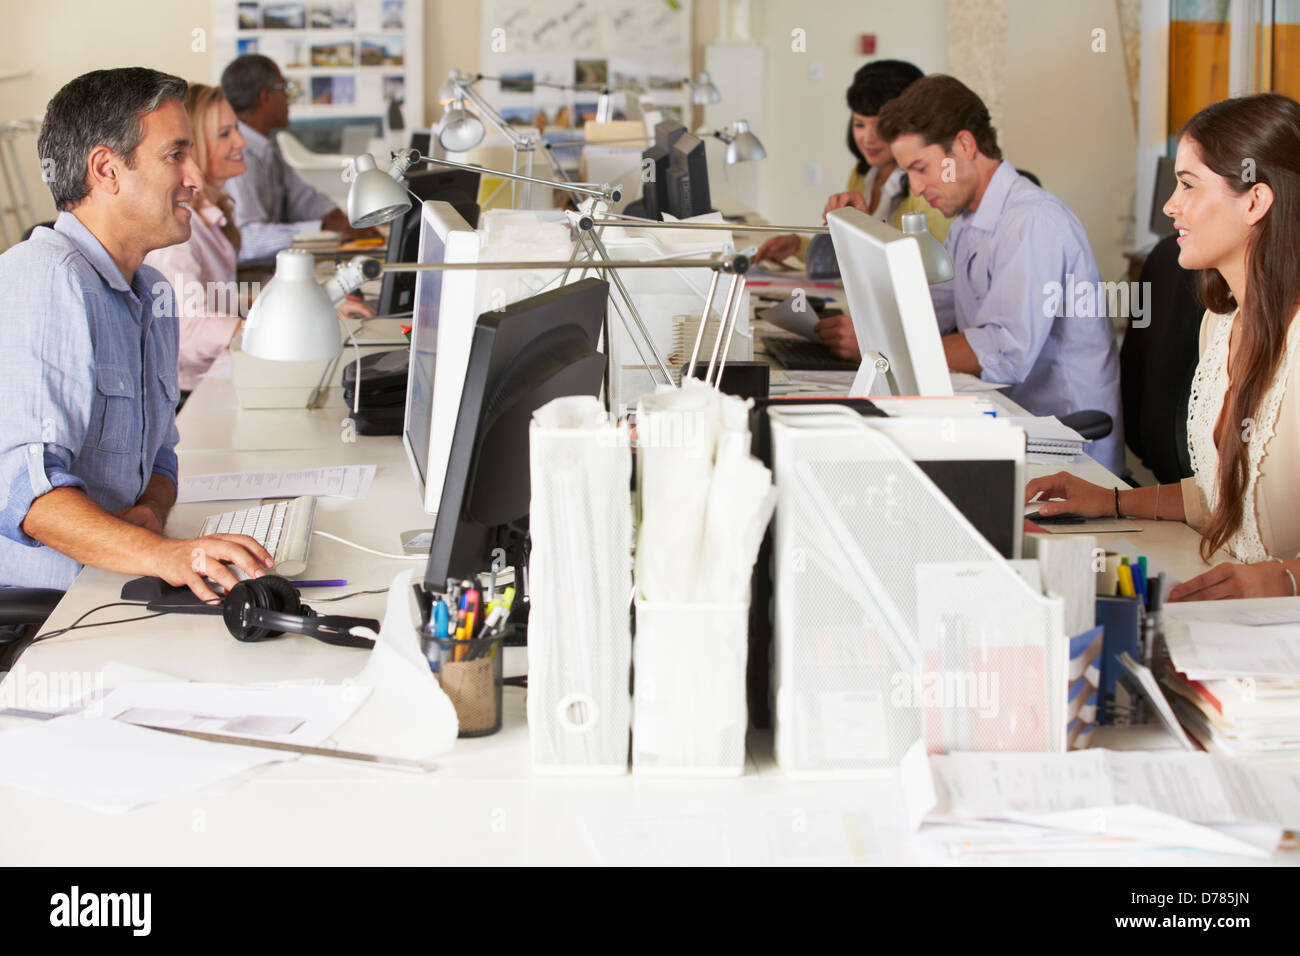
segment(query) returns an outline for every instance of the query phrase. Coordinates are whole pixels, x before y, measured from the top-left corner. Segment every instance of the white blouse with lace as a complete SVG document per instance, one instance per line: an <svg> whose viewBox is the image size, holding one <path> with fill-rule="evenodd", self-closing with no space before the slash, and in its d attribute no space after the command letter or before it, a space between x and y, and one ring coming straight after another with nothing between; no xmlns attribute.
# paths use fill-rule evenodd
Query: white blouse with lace
<svg viewBox="0 0 1300 956"><path fill-rule="evenodd" d="M1300 322L1292 320L1278 374L1262 396L1254 418L1241 423L1247 454L1246 508L1241 526L1226 544L1235 559L1248 564L1277 558L1290 559L1300 553L1300 389L1295 381L1295 362L1300 336ZM1200 330L1200 359L1192 383L1188 409L1188 442L1194 477L1182 480L1182 492L1187 523L1198 530L1204 527L1218 500L1217 477L1219 458L1214 436L1229 386L1228 363L1231 334L1236 313L1221 315L1206 311Z"/></svg>

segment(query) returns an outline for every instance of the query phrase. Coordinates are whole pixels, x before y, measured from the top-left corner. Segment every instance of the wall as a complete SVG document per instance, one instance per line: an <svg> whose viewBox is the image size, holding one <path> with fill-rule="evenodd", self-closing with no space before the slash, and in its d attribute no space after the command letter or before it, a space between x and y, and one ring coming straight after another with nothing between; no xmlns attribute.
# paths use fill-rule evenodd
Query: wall
<svg viewBox="0 0 1300 956"><path fill-rule="evenodd" d="M805 0L768 0L754 5L753 37L766 48L763 121L751 117L751 125L768 150L759 177L759 209L770 222L795 225L818 225L828 195L842 190L854 160L844 144L849 115L844 96L854 72L870 59L857 53L857 35L870 32L877 36L876 57L909 60L928 73L947 69L946 0L914 0L809 2ZM803 30L807 52L792 51L792 30ZM809 166L818 167L821 182L809 182Z"/></svg>
<svg viewBox="0 0 1300 956"><path fill-rule="evenodd" d="M1019 167L1029 169L1079 217L1087 231L1104 280L1126 277L1124 232L1136 183L1134 158L1136 142L1118 14L1113 0L1094 0L1046 5L1037 0L1005 0L1007 15L1006 79L1000 140L1004 155ZM1105 30L1106 53L1093 52L1093 30Z"/></svg>
<svg viewBox="0 0 1300 956"><path fill-rule="evenodd" d="M193 50L193 29L210 31L210 0L128 0L42 0L38 3L5 3L4 28L0 33L0 62L3 74L31 74L0 81L0 121L41 116L49 99L69 79L91 70L132 65L146 66L204 82L210 81L211 68L209 54ZM53 219L55 212L49 192L40 179L34 134L17 140L24 175L39 221Z"/></svg>

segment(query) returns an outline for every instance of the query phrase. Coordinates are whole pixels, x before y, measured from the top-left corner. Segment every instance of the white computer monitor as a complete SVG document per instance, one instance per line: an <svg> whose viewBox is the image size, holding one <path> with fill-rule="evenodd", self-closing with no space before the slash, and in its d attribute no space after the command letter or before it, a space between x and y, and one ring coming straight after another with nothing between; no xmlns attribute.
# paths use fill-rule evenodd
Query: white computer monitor
<svg viewBox="0 0 1300 956"><path fill-rule="evenodd" d="M477 316L477 271L471 270L417 272L412 322L410 360L403 434L403 443L416 478L426 513L437 514ZM477 262L479 257L479 235L447 202L427 201L422 206L418 262Z"/></svg>
<svg viewBox="0 0 1300 956"><path fill-rule="evenodd" d="M871 392L884 395L888 390L875 371L873 351L886 359L898 395L952 396L953 390L917 240L849 206L832 212L826 216L863 362L850 394L860 398Z"/></svg>

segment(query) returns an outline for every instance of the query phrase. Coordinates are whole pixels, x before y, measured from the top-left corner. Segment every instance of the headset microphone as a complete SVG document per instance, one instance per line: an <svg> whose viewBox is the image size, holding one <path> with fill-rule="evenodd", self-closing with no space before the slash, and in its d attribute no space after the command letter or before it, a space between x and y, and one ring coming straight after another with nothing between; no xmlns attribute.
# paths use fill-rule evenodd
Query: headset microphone
<svg viewBox="0 0 1300 956"><path fill-rule="evenodd" d="M381 623L376 619L319 615L301 601L297 590L286 578L271 575L239 582L225 597L221 606L222 618L233 637L244 642L256 642L285 633L294 633L312 637L328 644L346 647L373 648L373 639L350 634L353 627L365 627L377 632Z"/></svg>

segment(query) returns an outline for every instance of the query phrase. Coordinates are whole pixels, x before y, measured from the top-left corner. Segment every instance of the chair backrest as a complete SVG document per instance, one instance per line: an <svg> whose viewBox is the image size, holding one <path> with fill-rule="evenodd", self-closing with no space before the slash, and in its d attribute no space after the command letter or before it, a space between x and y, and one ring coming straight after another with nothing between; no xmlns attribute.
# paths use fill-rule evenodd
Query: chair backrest
<svg viewBox="0 0 1300 956"><path fill-rule="evenodd" d="M1162 483L1171 483L1192 475L1187 439L1187 410L1192 378L1199 359L1199 331L1204 309L1196 297L1194 274L1178 266L1177 236L1170 236L1157 243L1144 264L1140 277L1142 297L1146 305L1146 314L1141 320L1129 319L1120 354L1122 404L1126 443Z"/></svg>

